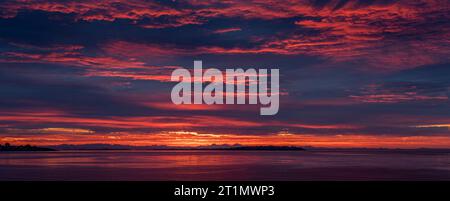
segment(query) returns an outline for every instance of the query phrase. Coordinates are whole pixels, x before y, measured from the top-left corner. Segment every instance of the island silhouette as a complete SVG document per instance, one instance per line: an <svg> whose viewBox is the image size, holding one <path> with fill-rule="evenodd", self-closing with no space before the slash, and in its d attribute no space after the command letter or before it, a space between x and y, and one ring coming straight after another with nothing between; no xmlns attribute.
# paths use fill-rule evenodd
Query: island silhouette
<svg viewBox="0 0 450 201"><path fill-rule="evenodd" d="M56 151L55 149L49 148L40 147L28 145L21 145L15 146L8 143L6 143L3 145L0 144L0 151Z"/></svg>
<svg viewBox="0 0 450 201"><path fill-rule="evenodd" d="M237 144L230 145L228 144L222 144L220 145L214 144L203 146L187 147L189 146L173 146L161 145L139 146L126 145L116 144L80 144L82 145L65 144L50 146L42 147L38 147L29 145L21 146L13 146L8 143L1 147L0 151L42 151L65 150L256 150L285 151L301 151L305 150L304 148L295 146L274 146L270 145L266 146L248 146Z"/></svg>

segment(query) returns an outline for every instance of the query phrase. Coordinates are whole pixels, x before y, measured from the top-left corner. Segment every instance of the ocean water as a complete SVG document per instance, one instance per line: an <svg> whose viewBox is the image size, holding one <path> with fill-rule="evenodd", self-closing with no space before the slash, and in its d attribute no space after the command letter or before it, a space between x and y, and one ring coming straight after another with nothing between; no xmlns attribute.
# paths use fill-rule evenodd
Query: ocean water
<svg viewBox="0 0 450 201"><path fill-rule="evenodd" d="M152 181L181 180L222 180L226 181L265 180L403 180L450 180L450 152L410 151L406 152L388 151L233 151L207 150L153 150L151 151L67 151L45 152L8 152L0 153L0 180L56 180L60 181L71 180L148 180Z"/></svg>

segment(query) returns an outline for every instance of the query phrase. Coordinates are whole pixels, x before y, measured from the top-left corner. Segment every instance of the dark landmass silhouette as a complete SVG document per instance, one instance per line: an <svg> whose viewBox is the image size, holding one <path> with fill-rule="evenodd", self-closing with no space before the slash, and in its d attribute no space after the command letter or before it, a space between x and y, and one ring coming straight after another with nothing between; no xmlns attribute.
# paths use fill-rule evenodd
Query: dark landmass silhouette
<svg viewBox="0 0 450 201"><path fill-rule="evenodd" d="M62 145L48 146L47 147L58 150L154 150L167 149L171 149L171 147L163 145L140 146L125 145L115 144L83 144L79 145L67 144L60 144Z"/></svg>
<svg viewBox="0 0 450 201"><path fill-rule="evenodd" d="M305 150L304 148L292 146L239 146L241 147L236 147L218 148L214 148L217 150L266 150L281 151L285 150L292 151L301 151Z"/></svg>
<svg viewBox="0 0 450 201"><path fill-rule="evenodd" d="M252 150L259 151L257 150L265 151L310 151L333 152L338 152L342 151L347 152L375 152L384 153L382 152L391 153L416 153L433 154L450 153L450 149L440 148L413 148L409 149L383 148L335 148L313 147L308 146L304 147L294 146L274 146L270 145L264 146L250 146L238 144L216 144L197 146L193 147L187 146L173 146L161 145L139 146L115 144L80 144L82 145L65 144L42 147L38 147L29 145L13 146L8 144L2 145L0 143L0 151L46 151L69 150L142 150Z"/></svg>
<svg viewBox="0 0 450 201"><path fill-rule="evenodd" d="M304 149L300 147L290 146L246 146L238 144L229 145L225 144L220 145L214 144L206 146L187 147L181 146L152 145L150 146L133 146L129 145L109 144L85 144L81 145L61 144L63 145L47 146L50 148L60 150L274 150L272 151L280 150L299 151Z"/></svg>
<svg viewBox="0 0 450 201"><path fill-rule="evenodd" d="M1 145L0 143L0 151L56 151L55 149L40 147L33 146L29 145L23 145L15 146L11 145L8 143L4 144L6 145Z"/></svg>

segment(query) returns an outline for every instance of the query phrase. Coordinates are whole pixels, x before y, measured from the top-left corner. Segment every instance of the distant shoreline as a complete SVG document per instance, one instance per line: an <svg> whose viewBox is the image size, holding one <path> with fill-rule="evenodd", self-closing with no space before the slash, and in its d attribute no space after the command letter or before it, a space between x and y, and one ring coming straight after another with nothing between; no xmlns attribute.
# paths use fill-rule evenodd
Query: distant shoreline
<svg viewBox="0 0 450 201"><path fill-rule="evenodd" d="M40 147L28 145L21 145L17 146L11 145L8 143L4 144L6 145L1 145L0 143L0 152L21 151L19 152L28 151L57 151L56 149Z"/></svg>
<svg viewBox="0 0 450 201"><path fill-rule="evenodd" d="M15 151L89 151L152 151L150 150L160 151L212 151L216 150L221 151L310 151L333 152L345 151L346 152L364 152L368 151L373 152L385 152L408 153L412 152L435 153L450 153L450 149L440 148L408 148L410 149L402 148L334 148L312 147L284 146L246 146L237 144L233 145L226 145L228 144L219 145L213 144L213 145L190 147L183 147L159 145L143 146L122 145L116 144L90 144L76 145L66 144L42 147L27 145L14 146L7 143L8 144L2 145L0 143L0 152Z"/></svg>
<svg viewBox="0 0 450 201"><path fill-rule="evenodd" d="M0 151L53 151L82 150L140 150L231 150L229 151L236 150L269 151L304 151L305 149L301 147L291 146L252 146L230 145L212 145L208 146L186 147L157 146L134 146L120 145L98 144L76 145L60 145L44 147L40 147L28 145L23 145L15 146L7 143L4 145L0 145Z"/></svg>
<svg viewBox="0 0 450 201"><path fill-rule="evenodd" d="M65 151L72 150L92 150L90 151L97 150L222 150L237 151L241 150L264 151L304 151L305 149L301 147L289 146L210 146L188 147L181 147L159 146L147 146L137 147L121 145L63 145L58 146L51 146L52 149Z"/></svg>

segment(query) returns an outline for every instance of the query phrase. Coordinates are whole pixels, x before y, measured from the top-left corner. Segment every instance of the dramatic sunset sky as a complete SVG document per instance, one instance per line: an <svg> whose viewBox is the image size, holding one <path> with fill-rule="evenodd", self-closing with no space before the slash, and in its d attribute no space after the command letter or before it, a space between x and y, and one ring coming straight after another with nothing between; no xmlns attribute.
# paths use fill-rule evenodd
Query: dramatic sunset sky
<svg viewBox="0 0 450 201"><path fill-rule="evenodd" d="M273 145L288 145L330 147L450 148L450 0L330 0L210 1L188 0L157 1L117 0L102 1L92 0L2 0L0 4L0 143L44 145L101 143L106 144L190 146L214 144ZM193 60L203 60L203 68L280 68L280 112L273 116L259 116L259 105L173 105L170 99L171 88L177 83L170 81L171 72L178 67L193 69Z"/></svg>

